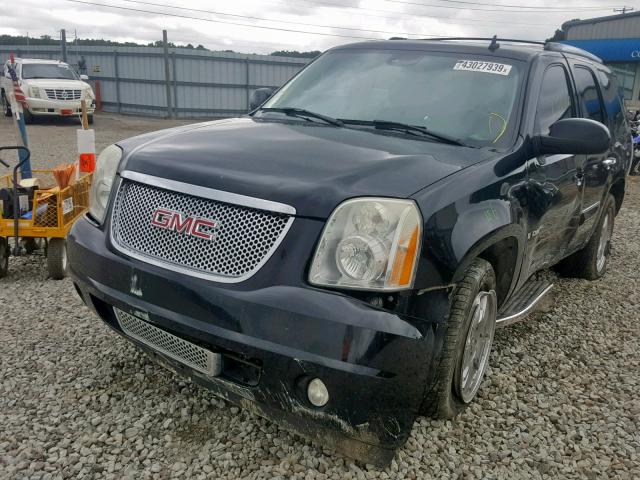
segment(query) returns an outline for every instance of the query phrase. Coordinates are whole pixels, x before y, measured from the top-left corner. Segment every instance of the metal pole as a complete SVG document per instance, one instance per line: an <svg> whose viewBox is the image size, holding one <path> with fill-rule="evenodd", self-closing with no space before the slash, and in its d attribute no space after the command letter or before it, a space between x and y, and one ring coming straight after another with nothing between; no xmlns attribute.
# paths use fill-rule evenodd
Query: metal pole
<svg viewBox="0 0 640 480"><path fill-rule="evenodd" d="M60 41L61 49L62 61L66 63L67 63L67 51L66 38L66 34L65 29L61 29L61 37Z"/></svg>
<svg viewBox="0 0 640 480"><path fill-rule="evenodd" d="M175 116L177 117L178 100L177 97L177 74L176 61L175 52L171 52L172 67L173 89L173 111Z"/></svg>
<svg viewBox="0 0 640 480"><path fill-rule="evenodd" d="M245 74L246 96L246 108L248 112L250 109L250 97L251 93L250 88L250 66L249 57L245 57Z"/></svg>
<svg viewBox="0 0 640 480"><path fill-rule="evenodd" d="M120 83L119 73L118 60L118 52L117 49L114 53L114 71L116 86L116 97L117 109L117 113L121 114L121 106Z"/></svg>
<svg viewBox="0 0 640 480"><path fill-rule="evenodd" d="M169 57L167 35L167 30L163 30L163 49L164 59L165 75L166 97L167 114L170 119L173 115L172 112L171 89L170 76L170 72Z"/></svg>

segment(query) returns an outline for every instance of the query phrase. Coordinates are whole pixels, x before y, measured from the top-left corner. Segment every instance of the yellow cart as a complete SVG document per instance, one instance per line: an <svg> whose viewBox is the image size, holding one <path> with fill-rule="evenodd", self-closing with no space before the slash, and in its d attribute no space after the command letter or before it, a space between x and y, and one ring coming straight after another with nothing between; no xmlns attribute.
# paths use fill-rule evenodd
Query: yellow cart
<svg viewBox="0 0 640 480"><path fill-rule="evenodd" d="M19 240L22 239L26 252L31 253L39 247L38 242L44 238L49 276L54 279L61 279L65 277L67 268L66 238L74 222L88 210L92 174L87 174L66 188L35 189L31 190L18 188L18 172L20 164L15 167L13 175L0 176L0 192L11 192L11 205L0 208L0 278L6 276L8 271L8 261L11 250L9 246L9 238L14 237L13 255L17 256L21 255L22 247ZM33 176L39 180L40 185L57 185L52 170L33 170ZM0 150L17 148L0 147Z"/></svg>

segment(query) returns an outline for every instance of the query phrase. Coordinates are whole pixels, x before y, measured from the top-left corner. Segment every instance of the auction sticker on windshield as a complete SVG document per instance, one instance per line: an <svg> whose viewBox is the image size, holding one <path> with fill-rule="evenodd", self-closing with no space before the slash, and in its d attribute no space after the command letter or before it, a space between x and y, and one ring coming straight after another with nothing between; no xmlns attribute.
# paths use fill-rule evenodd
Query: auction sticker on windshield
<svg viewBox="0 0 640 480"><path fill-rule="evenodd" d="M513 65L502 64L500 63L471 60L459 60L452 69L460 71L468 71L488 73L496 74L505 76L509 75Z"/></svg>

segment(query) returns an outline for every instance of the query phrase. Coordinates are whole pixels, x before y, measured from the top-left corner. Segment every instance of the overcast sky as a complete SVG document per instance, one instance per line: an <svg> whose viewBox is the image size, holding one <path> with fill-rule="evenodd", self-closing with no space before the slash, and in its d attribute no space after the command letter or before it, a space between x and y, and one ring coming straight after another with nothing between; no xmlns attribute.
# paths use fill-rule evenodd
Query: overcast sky
<svg viewBox="0 0 640 480"><path fill-rule="evenodd" d="M565 21L575 18L590 18L613 14L613 9L621 7L625 3L609 0L566 0L562 1L512 0L226 0L22 0L16 1L0 0L0 33L28 35L38 37L45 34L59 39L59 29L66 28L68 40L73 40L75 31L80 38L102 38L119 41L151 42L162 38L162 29L167 29L170 41L179 44L201 44L211 49L229 49L245 53L268 53L275 50L324 50L334 45L371 38L438 36L498 36L539 40L547 38ZM626 4L640 10L640 0L627 0ZM126 9L111 8L104 5L122 7ZM169 8L170 3L181 8Z"/></svg>

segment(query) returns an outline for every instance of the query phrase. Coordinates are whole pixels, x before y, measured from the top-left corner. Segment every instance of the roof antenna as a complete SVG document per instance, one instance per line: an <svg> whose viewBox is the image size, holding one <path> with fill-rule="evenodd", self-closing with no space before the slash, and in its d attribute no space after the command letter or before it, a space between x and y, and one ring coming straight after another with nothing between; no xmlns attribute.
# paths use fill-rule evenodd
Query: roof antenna
<svg viewBox="0 0 640 480"><path fill-rule="evenodd" d="M500 45L497 41L497 35L495 35L492 38L490 46L489 44L489 49L492 53L500 47Z"/></svg>

